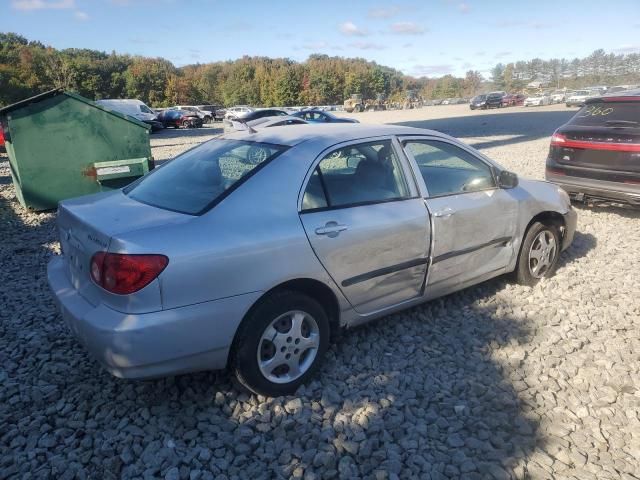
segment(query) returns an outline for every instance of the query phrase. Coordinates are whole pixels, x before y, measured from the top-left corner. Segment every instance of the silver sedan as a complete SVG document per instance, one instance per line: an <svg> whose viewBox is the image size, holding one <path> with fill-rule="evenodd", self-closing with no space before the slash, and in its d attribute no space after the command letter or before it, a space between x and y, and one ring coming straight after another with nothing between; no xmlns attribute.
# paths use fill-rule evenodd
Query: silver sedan
<svg viewBox="0 0 640 480"><path fill-rule="evenodd" d="M207 369L231 368L246 388L263 395L291 394L318 369L332 336L336 332L510 272L519 283L531 285L554 272L560 252L572 243L577 217L565 192L550 183L520 179L477 151L450 137L433 131L393 126L338 125L294 125L232 134L205 143L175 158L125 189L61 202L58 212L58 226L63 254L52 259L48 267L49 282L70 329L111 374L128 378L154 377Z"/></svg>

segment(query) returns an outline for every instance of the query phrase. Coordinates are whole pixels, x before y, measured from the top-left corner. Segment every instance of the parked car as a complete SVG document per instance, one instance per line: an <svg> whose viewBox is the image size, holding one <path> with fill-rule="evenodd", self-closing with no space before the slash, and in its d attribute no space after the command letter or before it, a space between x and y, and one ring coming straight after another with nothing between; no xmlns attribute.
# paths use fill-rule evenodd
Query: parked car
<svg viewBox="0 0 640 480"><path fill-rule="evenodd" d="M245 114L240 117L246 122L248 122L262 118L268 117L281 116L286 116L290 114L283 109L269 108L263 108L254 110Z"/></svg>
<svg viewBox="0 0 640 480"><path fill-rule="evenodd" d="M103 99L95 101L96 104L111 110L127 115L131 116L151 126L153 132L160 130L164 128L162 122L158 121L157 114L142 101L135 99Z"/></svg>
<svg viewBox="0 0 640 480"><path fill-rule="evenodd" d="M546 165L546 178L562 187L576 200L605 200L640 205L640 89L585 100L585 104L569 122L557 129L551 139L551 145Z"/></svg>
<svg viewBox="0 0 640 480"><path fill-rule="evenodd" d="M197 105L196 107L203 111L209 112L209 113L214 121L222 121L226 112L226 111L222 106L216 105Z"/></svg>
<svg viewBox="0 0 640 480"><path fill-rule="evenodd" d="M242 121L235 120L231 120L231 129L240 131L247 130L250 128L256 129L263 128L267 128L280 126L308 124L304 119L286 115L284 116L278 116L264 117L249 121L241 120Z"/></svg>
<svg viewBox="0 0 640 480"><path fill-rule="evenodd" d="M504 92L490 92L487 96L485 103L485 108L502 108L503 104L503 97L507 94Z"/></svg>
<svg viewBox="0 0 640 480"><path fill-rule="evenodd" d="M483 94L473 97L469 105L471 110L480 109L485 109L487 108L486 104L487 96L486 94Z"/></svg>
<svg viewBox="0 0 640 480"><path fill-rule="evenodd" d="M523 106L526 98L526 95L522 94L515 94L514 97L514 106Z"/></svg>
<svg viewBox="0 0 640 480"><path fill-rule="evenodd" d="M158 120L161 121L165 128L171 127L176 128L184 127L185 128L198 128L202 127L203 123L202 119L194 112L185 110L168 109L158 114Z"/></svg>
<svg viewBox="0 0 640 480"><path fill-rule="evenodd" d="M586 100L592 98L600 96L600 93L592 90L578 90L568 97L565 102L567 107L583 106L585 104Z"/></svg>
<svg viewBox="0 0 640 480"><path fill-rule="evenodd" d="M334 124L265 128L255 133L240 132L214 139L184 153L124 189L63 201L57 215L62 255L53 257L48 266L48 281L72 331L109 372L123 378L155 377L185 372L229 367L250 391L268 396L291 394L318 370L333 333L510 272L522 284L531 285L553 274L561 251L571 244L577 219L566 192L551 183L521 179L465 144L438 132L399 126Z"/></svg>
<svg viewBox="0 0 640 480"><path fill-rule="evenodd" d="M527 97L524 101L524 107L533 106L542 106L551 104L551 97L546 93L542 92L540 93L533 94Z"/></svg>
<svg viewBox="0 0 640 480"><path fill-rule="evenodd" d="M255 110L254 108L247 106L235 106L226 109L225 113L224 118L227 119L234 117L238 118L242 117Z"/></svg>
<svg viewBox="0 0 640 480"><path fill-rule="evenodd" d="M553 91L549 94L551 103L555 104L558 103L564 103L566 100L568 91L559 89L560 90L555 90Z"/></svg>
<svg viewBox="0 0 640 480"><path fill-rule="evenodd" d="M331 113L315 109L313 110L306 110L299 112L295 112L291 115L295 117L301 118L310 123L359 123L358 119L339 117L336 116Z"/></svg>
<svg viewBox="0 0 640 480"><path fill-rule="evenodd" d="M515 95L511 94L505 94L502 98L502 107L507 107L514 106L515 104Z"/></svg>
<svg viewBox="0 0 640 480"><path fill-rule="evenodd" d="M179 106L170 107L173 109L189 111L195 113L199 117L200 117L203 123L207 124L212 122L214 117L213 117L212 113L206 110L202 110L197 106L188 106L183 105Z"/></svg>

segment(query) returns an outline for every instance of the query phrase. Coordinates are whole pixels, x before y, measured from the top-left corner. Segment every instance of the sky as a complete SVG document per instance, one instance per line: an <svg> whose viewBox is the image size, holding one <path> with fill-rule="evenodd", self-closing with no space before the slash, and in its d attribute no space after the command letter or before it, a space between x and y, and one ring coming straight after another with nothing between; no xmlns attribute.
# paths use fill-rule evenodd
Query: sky
<svg viewBox="0 0 640 480"><path fill-rule="evenodd" d="M616 53L640 52L640 0L613 0L608 2L587 0L540 0L536 1L480 0L411 0L407 3L360 0L50 0L0 0L0 32L14 32L57 48L84 48L166 58L178 66L239 58L243 55L281 57L302 61L312 53L365 58L414 76L463 75L468 69L478 70L486 76L495 64L535 58L567 58L584 57L599 48Z"/></svg>

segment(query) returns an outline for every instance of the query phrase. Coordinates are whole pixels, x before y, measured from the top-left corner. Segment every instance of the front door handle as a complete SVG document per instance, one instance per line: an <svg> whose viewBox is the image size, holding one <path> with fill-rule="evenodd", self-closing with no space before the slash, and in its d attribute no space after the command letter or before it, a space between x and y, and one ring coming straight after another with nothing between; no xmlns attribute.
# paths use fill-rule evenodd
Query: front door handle
<svg viewBox="0 0 640 480"><path fill-rule="evenodd" d="M432 216L439 218L446 218L450 217L455 214L455 212L452 208L448 207L445 208L439 211L434 212Z"/></svg>
<svg viewBox="0 0 640 480"><path fill-rule="evenodd" d="M316 228L315 231L316 235L326 235L331 238L337 237L341 231L347 230L348 227L345 225L341 225L334 221L330 221L325 224L325 226Z"/></svg>

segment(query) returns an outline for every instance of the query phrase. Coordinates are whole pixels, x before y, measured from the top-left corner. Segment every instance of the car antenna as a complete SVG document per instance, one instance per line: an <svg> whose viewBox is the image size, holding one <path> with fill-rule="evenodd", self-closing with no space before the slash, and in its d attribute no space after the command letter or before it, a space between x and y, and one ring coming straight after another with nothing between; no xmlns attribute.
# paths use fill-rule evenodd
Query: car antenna
<svg viewBox="0 0 640 480"><path fill-rule="evenodd" d="M252 134L257 133L257 130L256 130L251 126L243 119L239 118L236 118L235 120L240 123L244 125L247 128L248 132Z"/></svg>

